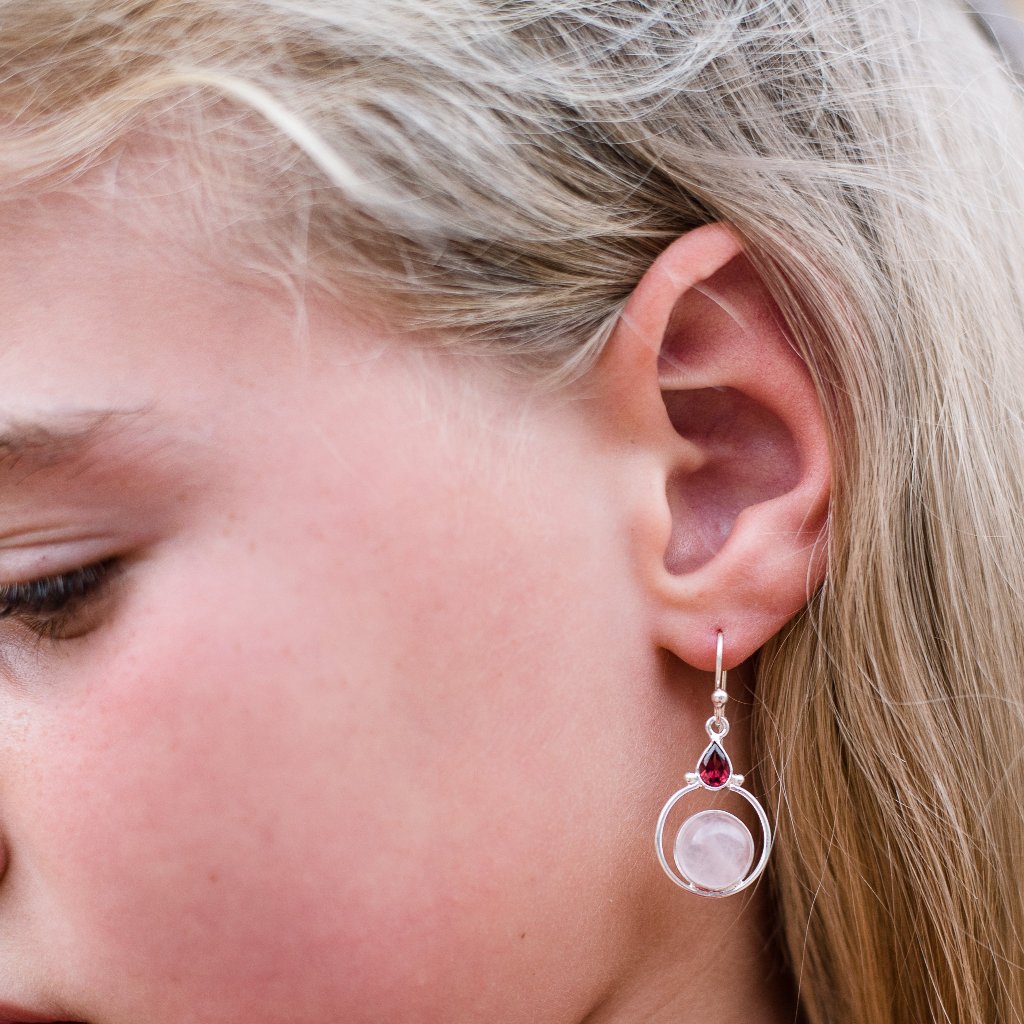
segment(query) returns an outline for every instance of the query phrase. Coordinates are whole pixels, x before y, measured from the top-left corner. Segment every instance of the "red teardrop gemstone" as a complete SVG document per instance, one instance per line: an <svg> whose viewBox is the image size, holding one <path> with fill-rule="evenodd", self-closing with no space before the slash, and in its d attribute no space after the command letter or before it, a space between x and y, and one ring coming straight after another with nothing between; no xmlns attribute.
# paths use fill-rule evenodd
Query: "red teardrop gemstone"
<svg viewBox="0 0 1024 1024"><path fill-rule="evenodd" d="M713 788L719 788L726 784L731 774L729 762L722 747L716 742L712 742L705 752L698 766L698 773L701 780L706 786Z"/></svg>

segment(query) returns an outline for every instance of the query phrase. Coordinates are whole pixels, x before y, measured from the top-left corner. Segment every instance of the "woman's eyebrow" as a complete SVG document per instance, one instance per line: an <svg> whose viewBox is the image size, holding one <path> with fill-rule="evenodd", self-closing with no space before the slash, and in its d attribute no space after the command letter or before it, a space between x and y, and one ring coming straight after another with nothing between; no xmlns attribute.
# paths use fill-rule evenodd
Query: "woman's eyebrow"
<svg viewBox="0 0 1024 1024"><path fill-rule="evenodd" d="M137 438L140 421L145 413L144 409L61 410L40 417L24 418L20 416L0 417L0 473L29 465L33 468L49 468L76 461L87 455L99 445L117 439L129 439L134 433Z"/></svg>

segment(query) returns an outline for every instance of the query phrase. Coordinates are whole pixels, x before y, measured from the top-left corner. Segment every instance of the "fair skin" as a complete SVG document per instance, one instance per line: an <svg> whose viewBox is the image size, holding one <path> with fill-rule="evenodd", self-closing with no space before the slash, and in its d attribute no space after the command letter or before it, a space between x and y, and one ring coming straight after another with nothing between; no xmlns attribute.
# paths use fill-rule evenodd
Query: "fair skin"
<svg viewBox="0 0 1024 1024"><path fill-rule="evenodd" d="M115 557L123 568L53 638L35 639L26 621L0 619L0 831L6 856L0 890L0 999L91 1024L469 1024L679 1024L707 1020L761 1024L793 1019L792 995L774 968L765 888L710 901L673 887L653 857L654 820L706 741L716 629L724 629L731 690L729 750L740 771L752 768L745 724L748 659L799 610L820 577L829 485L824 426L805 367L792 353L731 233L715 225L684 236L645 275L597 367L569 393L533 396L482 364L412 344L329 303L311 300L305 338L294 339L295 316L285 295L213 274L143 226L132 232L100 204L51 197L4 221L0 276L3 434L40 420L80 429L100 410L114 409L78 442L50 447L40 434L0 463L0 584L24 582Z"/></svg>

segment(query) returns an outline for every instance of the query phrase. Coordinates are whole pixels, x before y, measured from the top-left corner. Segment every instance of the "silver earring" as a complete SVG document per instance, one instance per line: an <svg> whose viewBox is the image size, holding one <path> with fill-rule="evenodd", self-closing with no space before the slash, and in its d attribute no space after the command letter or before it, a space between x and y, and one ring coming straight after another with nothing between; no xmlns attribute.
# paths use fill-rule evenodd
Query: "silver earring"
<svg viewBox="0 0 1024 1024"><path fill-rule="evenodd" d="M758 800L742 786L744 776L734 772L723 742L730 728L723 709L727 700L726 673L722 668L724 636L720 630L717 638L715 687L712 693L714 712L705 725L710 741L700 757L695 771L685 774L686 785L671 796L663 807L657 823L655 839L657 854L662 867L671 880L686 890L702 896L721 897L737 893L751 885L764 871L772 844L772 833L766 812ZM701 789L715 792L726 791L740 796L752 806L759 820L763 835L760 857L754 865L755 844L750 832L741 820L729 812L716 808L698 812L685 819L674 838L671 864L665 852L665 829L671 811L684 797Z"/></svg>

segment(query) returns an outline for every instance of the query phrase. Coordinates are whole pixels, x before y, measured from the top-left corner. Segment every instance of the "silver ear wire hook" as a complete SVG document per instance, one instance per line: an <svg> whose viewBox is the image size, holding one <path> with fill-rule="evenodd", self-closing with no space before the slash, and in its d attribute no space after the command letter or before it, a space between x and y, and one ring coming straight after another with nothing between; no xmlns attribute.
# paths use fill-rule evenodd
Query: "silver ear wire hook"
<svg viewBox="0 0 1024 1024"><path fill-rule="evenodd" d="M724 644L724 634L720 629L717 636L715 689L712 694L712 701L714 708L714 719L716 728L719 732L723 732L724 708L727 700L726 681L727 672L722 667Z"/></svg>

